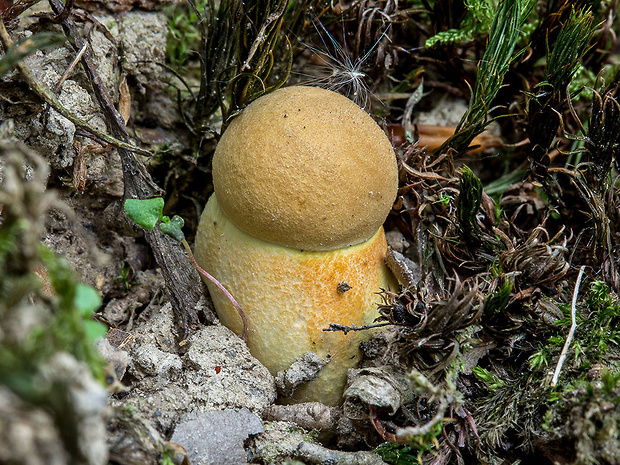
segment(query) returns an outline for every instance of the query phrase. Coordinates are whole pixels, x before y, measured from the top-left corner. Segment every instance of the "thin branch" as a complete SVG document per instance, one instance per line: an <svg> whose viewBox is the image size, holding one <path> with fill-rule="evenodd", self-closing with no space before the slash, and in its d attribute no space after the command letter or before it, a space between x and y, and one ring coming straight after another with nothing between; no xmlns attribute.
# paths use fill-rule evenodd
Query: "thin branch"
<svg viewBox="0 0 620 465"><path fill-rule="evenodd" d="M65 71L57 84L54 89L54 93L60 93L62 86L69 76L74 70L82 58L88 46L88 42L85 42L75 57L70 65Z"/></svg>
<svg viewBox="0 0 620 465"><path fill-rule="evenodd" d="M55 15L51 15L46 18L54 24L60 24L69 18L73 8L74 4L74 0L65 0L64 5L61 11Z"/></svg>
<svg viewBox="0 0 620 465"><path fill-rule="evenodd" d="M345 335L351 331L359 331L371 329L381 327L392 325L392 323L382 323L371 325L366 325L358 326L354 325L348 326L340 324L334 323L330 323L329 327L322 330L328 332L333 332L342 331Z"/></svg>
<svg viewBox="0 0 620 465"><path fill-rule="evenodd" d="M122 141L91 126L87 123L83 121L63 106L52 93L37 81L22 60L16 63L16 67L24 80L29 87L50 106L56 111L71 122L77 127L89 132L106 142L116 147L121 148L152 157L152 153L129 143ZM3 20L0 16L0 41L4 49L8 50L13 46L13 42L8 33Z"/></svg>
<svg viewBox="0 0 620 465"><path fill-rule="evenodd" d="M268 33L267 30L273 22L277 21L283 15L288 2L284 2L281 6L279 10L271 14L267 17L262 25L260 30L250 49L248 56L241 68L242 72L250 68L250 63L254 57L260 45L261 45L266 41Z"/></svg>
<svg viewBox="0 0 620 465"><path fill-rule="evenodd" d="M435 414L429 421L421 425L404 427L397 430L395 437L397 444L406 444L410 443L414 437L430 433L435 426L443 422L445 418L445 414L449 404L448 399L442 398L440 401Z"/></svg>
<svg viewBox="0 0 620 465"><path fill-rule="evenodd" d="M574 333L576 329L576 309L577 299L582 279L585 269L585 265L582 265L575 285L571 307L571 326L557 364L555 372L551 384L556 387L560 374L561 370L567 356L568 350L574 336Z"/></svg>

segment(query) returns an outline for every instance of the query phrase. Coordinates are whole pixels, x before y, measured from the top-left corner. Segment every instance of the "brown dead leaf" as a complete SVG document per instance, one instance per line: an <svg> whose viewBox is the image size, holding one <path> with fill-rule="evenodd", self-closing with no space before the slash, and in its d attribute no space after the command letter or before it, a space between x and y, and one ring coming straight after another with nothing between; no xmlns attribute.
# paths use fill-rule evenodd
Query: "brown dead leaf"
<svg viewBox="0 0 620 465"><path fill-rule="evenodd" d="M130 117L131 109L131 96L127 82L126 76L127 75L123 74L119 86L119 97L118 110L122 117L124 122L126 126Z"/></svg>
<svg viewBox="0 0 620 465"><path fill-rule="evenodd" d="M450 137L455 133L456 128L451 126L416 124L416 128L417 146L427 152L431 152L439 147ZM487 132L483 132L474 138L470 145L472 148L468 153L478 153L489 149L503 146L503 141L498 137ZM387 128L392 143L396 146L402 145L406 141L405 130L401 124L390 124Z"/></svg>

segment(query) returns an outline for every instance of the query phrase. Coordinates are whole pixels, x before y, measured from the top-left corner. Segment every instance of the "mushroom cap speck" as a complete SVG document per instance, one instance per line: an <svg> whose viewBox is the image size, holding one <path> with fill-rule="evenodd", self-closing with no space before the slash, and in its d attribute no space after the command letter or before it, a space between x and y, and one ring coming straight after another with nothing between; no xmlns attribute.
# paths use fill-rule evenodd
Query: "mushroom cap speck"
<svg viewBox="0 0 620 465"><path fill-rule="evenodd" d="M385 220L396 196L398 181L396 158L390 142L383 131L368 114L346 97L325 89L303 86L295 86L277 90L256 100L231 122L218 144L213 161L214 187L222 210L240 229L251 235L273 243L303 250L331 250L362 243L374 235Z"/></svg>

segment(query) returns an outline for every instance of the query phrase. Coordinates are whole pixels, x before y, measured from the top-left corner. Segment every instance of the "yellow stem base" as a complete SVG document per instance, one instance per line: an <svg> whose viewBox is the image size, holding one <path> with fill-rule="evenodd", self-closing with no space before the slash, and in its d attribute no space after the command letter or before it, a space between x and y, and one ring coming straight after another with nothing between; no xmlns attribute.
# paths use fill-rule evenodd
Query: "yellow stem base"
<svg viewBox="0 0 620 465"><path fill-rule="evenodd" d="M339 323L347 326L371 324L378 315L377 304L380 300L378 293L381 289L393 288L393 279L384 262L387 247L382 227L369 241L348 248L324 252L304 251L269 243L249 235L237 228L222 212L215 197L211 196L203 213L197 233L195 251L196 261L224 285L240 304L248 320L248 345L252 354L274 374L289 367L294 360L307 352L315 352L319 357L331 361L320 371L319 378L300 387L291 400L296 402L319 401L331 406L340 403L346 380L347 370L356 366L360 358L359 343L371 334L367 331L353 331L345 335L341 332L324 332L330 323ZM216 286L207 281L218 315L222 323L238 334L242 332L241 319L232 304Z"/></svg>

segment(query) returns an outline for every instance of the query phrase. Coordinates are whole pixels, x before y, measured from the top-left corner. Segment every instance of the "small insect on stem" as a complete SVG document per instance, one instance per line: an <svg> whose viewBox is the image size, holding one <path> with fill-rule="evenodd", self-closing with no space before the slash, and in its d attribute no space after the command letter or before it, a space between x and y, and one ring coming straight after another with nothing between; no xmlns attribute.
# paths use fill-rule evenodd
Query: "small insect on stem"
<svg viewBox="0 0 620 465"><path fill-rule="evenodd" d="M341 281L337 286L337 291L342 294L343 294L351 289L351 286L345 281Z"/></svg>

